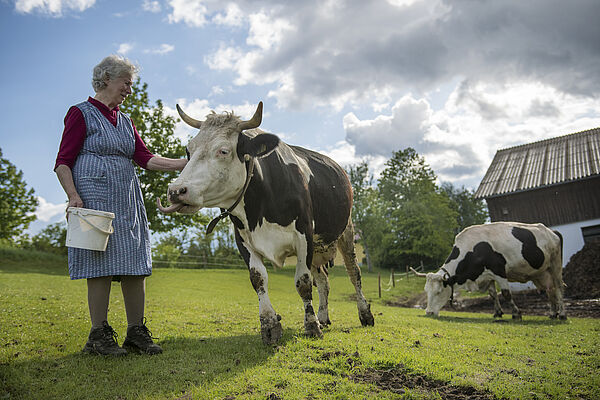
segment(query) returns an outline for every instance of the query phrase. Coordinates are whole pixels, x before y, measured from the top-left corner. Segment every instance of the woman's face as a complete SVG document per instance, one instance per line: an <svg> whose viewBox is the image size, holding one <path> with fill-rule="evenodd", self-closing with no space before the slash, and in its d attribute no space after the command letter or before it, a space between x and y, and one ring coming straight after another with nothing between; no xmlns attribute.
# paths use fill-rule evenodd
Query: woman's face
<svg viewBox="0 0 600 400"><path fill-rule="evenodd" d="M132 93L131 89L133 82L131 76L118 77L120 78L110 79L107 82L107 87L103 90L104 92L103 94L107 96L111 99L111 103L118 105L122 103L128 95Z"/></svg>

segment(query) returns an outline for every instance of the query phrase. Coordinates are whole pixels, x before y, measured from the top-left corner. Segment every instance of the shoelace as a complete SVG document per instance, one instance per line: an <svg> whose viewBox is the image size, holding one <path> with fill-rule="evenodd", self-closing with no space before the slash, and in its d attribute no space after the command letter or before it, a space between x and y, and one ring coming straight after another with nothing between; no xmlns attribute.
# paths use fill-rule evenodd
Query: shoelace
<svg viewBox="0 0 600 400"><path fill-rule="evenodd" d="M110 325L106 324L103 328L104 338L107 342L108 345L117 344L118 335L116 332Z"/></svg>
<svg viewBox="0 0 600 400"><path fill-rule="evenodd" d="M159 339L152 335L152 333L146 325L147 320L144 316L142 323L142 325L138 327L144 338L147 342L151 342L153 338L154 339Z"/></svg>

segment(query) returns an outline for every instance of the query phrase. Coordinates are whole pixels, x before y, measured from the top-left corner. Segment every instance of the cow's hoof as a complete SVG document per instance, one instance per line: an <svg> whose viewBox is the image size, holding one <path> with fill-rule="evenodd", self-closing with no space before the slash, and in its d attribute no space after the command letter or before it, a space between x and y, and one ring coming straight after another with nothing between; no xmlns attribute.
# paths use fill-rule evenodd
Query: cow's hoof
<svg viewBox="0 0 600 400"><path fill-rule="evenodd" d="M503 313L495 313L493 317L496 318L501 318L503 317Z"/></svg>
<svg viewBox="0 0 600 400"><path fill-rule="evenodd" d="M374 326L374 318L372 312L371 314L370 305L368 303L366 309L362 310L359 309L359 318L362 325L363 326Z"/></svg>
<svg viewBox="0 0 600 400"><path fill-rule="evenodd" d="M331 322L329 318L328 317L325 319L319 318L319 323L323 328L327 327L331 325Z"/></svg>
<svg viewBox="0 0 600 400"><path fill-rule="evenodd" d="M522 315L520 314L513 314L512 317L512 319L517 320L522 320Z"/></svg>
<svg viewBox="0 0 600 400"><path fill-rule="evenodd" d="M264 345L272 345L278 342L282 335L282 327L280 321L282 317L278 315L274 318L270 317L260 317L261 325L261 334Z"/></svg>
<svg viewBox="0 0 600 400"><path fill-rule="evenodd" d="M559 320L563 320L563 321L567 320L567 316L565 315L559 315Z"/></svg>
<svg viewBox="0 0 600 400"><path fill-rule="evenodd" d="M319 322L316 321L312 322L305 323L305 335L309 337L313 337L320 338L324 335L323 334L321 330Z"/></svg>

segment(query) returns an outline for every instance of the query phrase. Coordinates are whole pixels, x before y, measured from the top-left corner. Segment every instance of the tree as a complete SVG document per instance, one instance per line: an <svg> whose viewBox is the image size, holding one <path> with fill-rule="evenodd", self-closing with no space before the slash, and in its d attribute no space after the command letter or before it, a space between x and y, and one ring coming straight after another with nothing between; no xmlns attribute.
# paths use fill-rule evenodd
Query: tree
<svg viewBox="0 0 600 400"><path fill-rule="evenodd" d="M0 148L0 240L14 243L18 236L22 234L37 217L33 214L39 202L34 194L33 188L27 188L27 184L23 179L23 175L22 171L17 169L8 159L3 158L2 150Z"/></svg>
<svg viewBox="0 0 600 400"><path fill-rule="evenodd" d="M132 94L125 100L120 109L131 117L140 135L152 153L160 156L172 158L181 158L186 154L185 147L180 140L174 134L176 119L165 114L163 103L160 99L156 101L156 105L150 106L146 83L141 84L139 77L132 86ZM152 171L139 168L138 175L144 195L144 200L150 228L153 232L167 232L177 228L183 229L201 223L207 223L207 218L201 214L189 215L175 214L163 214L157 211L156 199L163 196L166 192L169 183L176 178L178 172L170 172Z"/></svg>
<svg viewBox="0 0 600 400"><path fill-rule="evenodd" d="M367 162L350 167L347 171L353 190L353 200L352 218L355 228L355 232L359 234L360 241L363 246L369 273L373 271L372 262L371 250L377 247L382 235L382 209L377 190L373 186L373 176L369 174Z"/></svg>
<svg viewBox="0 0 600 400"><path fill-rule="evenodd" d="M56 223L51 224L46 227L37 234L32 237L27 243L21 246L27 248L31 248L40 251L66 255L67 253L67 247L65 246L67 231L66 222L61 221Z"/></svg>
<svg viewBox="0 0 600 400"><path fill-rule="evenodd" d="M465 228L472 225L482 224L486 222L489 216L483 200L474 198L474 192L467 189L464 186L460 188L456 188L449 182L444 182L441 186L441 191L445 193L449 198L453 209L457 212L457 219L458 227L455 233L457 234Z"/></svg>
<svg viewBox="0 0 600 400"><path fill-rule="evenodd" d="M386 225L376 255L379 266L388 268L407 265L414 265L421 261L428 263L441 263L451 248L457 224L457 217L446 194L439 191L435 183L437 178L423 158L418 155L414 149L408 148L401 151L396 151L387 162L378 186L379 193L384 205L385 213L381 223Z"/></svg>

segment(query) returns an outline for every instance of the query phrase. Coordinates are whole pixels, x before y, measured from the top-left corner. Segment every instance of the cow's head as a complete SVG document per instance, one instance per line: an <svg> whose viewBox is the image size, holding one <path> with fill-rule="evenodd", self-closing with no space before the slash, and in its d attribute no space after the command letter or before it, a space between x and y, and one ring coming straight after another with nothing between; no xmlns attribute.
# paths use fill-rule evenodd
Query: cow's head
<svg viewBox="0 0 600 400"><path fill-rule="evenodd" d="M448 276L447 272L440 272L441 270L435 273L420 273L411 268L417 276L426 277L426 281L424 289L427 294L427 301L426 314L431 315L438 316L441 309L452 296L452 286L448 281Z"/></svg>
<svg viewBox="0 0 600 400"><path fill-rule="evenodd" d="M246 179L246 171L245 160L254 157L262 157L268 155L280 143L277 136L254 130L260 125L262 118L262 102L260 102L254 115L251 120L243 121L232 113L217 114L213 112L207 116L205 121L198 121L185 114L177 104L177 109L183 121L199 130L198 134L187 144L188 162L178 178L168 186L168 197L172 205L166 208L162 207L159 200L159 209L165 213L173 212L194 213L205 207L215 207L228 208L240 194Z"/></svg>

